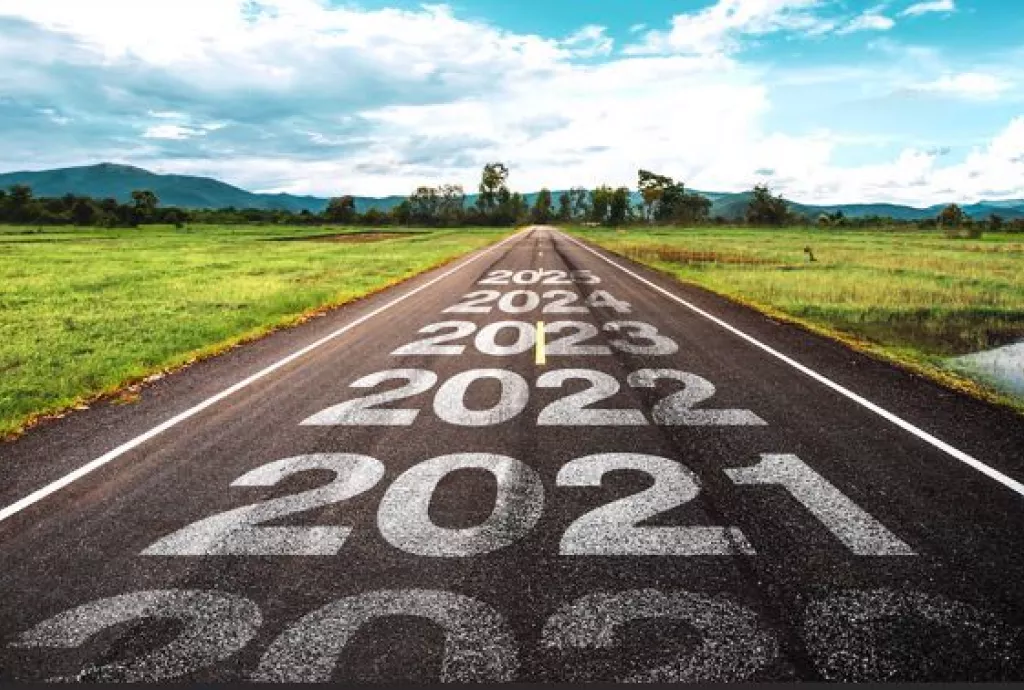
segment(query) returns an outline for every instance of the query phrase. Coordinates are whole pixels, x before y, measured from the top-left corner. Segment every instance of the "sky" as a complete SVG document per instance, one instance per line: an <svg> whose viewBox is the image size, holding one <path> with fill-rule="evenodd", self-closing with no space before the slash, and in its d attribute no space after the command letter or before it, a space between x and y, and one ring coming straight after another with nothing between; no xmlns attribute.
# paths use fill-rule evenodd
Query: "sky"
<svg viewBox="0 0 1024 690"><path fill-rule="evenodd" d="M250 190L324 196L409 194L418 186L458 183L474 191L484 163L503 160L510 168L510 186L520 191L606 184L635 187L638 167L671 176L696 190L738 192L764 182L790 199L810 203L890 202L917 205L1024 197L1024 9L1018 0L457 0L445 4L366 0L0 0L0 172L108 162L136 165L156 172L212 176Z"/></svg>

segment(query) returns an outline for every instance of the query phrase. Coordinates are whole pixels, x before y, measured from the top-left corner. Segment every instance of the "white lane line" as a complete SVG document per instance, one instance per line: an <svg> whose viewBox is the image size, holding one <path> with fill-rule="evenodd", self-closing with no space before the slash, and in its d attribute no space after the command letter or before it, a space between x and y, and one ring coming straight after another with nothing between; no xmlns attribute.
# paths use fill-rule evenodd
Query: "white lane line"
<svg viewBox="0 0 1024 690"><path fill-rule="evenodd" d="M566 239L641 282L746 341L885 419L938 449L987 476L1020 495L1024 497L1024 484L1004 474L903 419L774 349L706 311L679 297L569 236L559 233Z"/></svg>
<svg viewBox="0 0 1024 690"><path fill-rule="evenodd" d="M314 342L196 405L167 420L159 425L121 445L79 468L10 505L0 511L0 523L60 490L160 434L289 364L398 304L421 292L502 246L522 236L523 232L519 232L501 242L479 252L453 268Z"/></svg>

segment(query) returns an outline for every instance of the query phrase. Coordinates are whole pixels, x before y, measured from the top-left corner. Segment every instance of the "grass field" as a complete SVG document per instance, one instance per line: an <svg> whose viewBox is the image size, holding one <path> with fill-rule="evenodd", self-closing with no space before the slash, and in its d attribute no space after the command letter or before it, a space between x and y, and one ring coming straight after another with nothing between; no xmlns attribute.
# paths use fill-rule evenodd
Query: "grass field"
<svg viewBox="0 0 1024 690"><path fill-rule="evenodd" d="M0 437L16 433L32 416L60 411L95 396L295 321L315 309L352 300L492 242L506 232L486 230L430 231L380 236L350 236L334 240L314 236L340 233L337 228L225 227L209 226L178 230L168 227L113 230L0 227Z"/></svg>
<svg viewBox="0 0 1024 690"><path fill-rule="evenodd" d="M910 231L718 228L704 227L612 230L577 228L576 233L612 250L677 277L774 314L785 317L948 382L974 387L951 372L944 361L949 357L996 347L1024 338L1024 236L991 234L975 240L948 239L938 232ZM804 250L809 247L817 261L811 262ZM1020 401L1002 400L1020 407Z"/></svg>

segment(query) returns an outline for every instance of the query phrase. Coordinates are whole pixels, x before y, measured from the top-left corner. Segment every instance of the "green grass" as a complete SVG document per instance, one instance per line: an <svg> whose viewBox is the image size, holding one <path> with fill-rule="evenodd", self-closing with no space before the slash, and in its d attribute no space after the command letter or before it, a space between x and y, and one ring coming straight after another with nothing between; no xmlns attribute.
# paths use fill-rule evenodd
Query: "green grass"
<svg viewBox="0 0 1024 690"><path fill-rule="evenodd" d="M299 320L313 310L353 300L499 239L506 231L474 230L409 232L381 241L344 242L308 239L317 236L357 231L332 228L293 228L244 226L205 226L179 230L167 227L115 230L0 228L0 436L15 434L36 416L58 412L167 368L174 367Z"/></svg>
<svg viewBox="0 0 1024 690"><path fill-rule="evenodd" d="M1024 235L989 234L979 239L948 239L937 231L825 230L802 228L770 229L702 227L612 230L579 229L574 232L607 248L676 277L845 340L851 344L963 388L1000 398L980 381L967 382L944 364L948 357L996 347L1024 338ZM803 249L810 247L817 261L810 263Z"/></svg>

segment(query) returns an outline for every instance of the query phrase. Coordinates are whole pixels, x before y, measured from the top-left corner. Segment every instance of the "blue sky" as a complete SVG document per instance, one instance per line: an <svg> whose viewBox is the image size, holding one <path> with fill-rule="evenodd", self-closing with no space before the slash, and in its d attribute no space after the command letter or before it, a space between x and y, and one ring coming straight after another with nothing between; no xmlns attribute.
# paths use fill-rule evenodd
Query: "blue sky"
<svg viewBox="0 0 1024 690"><path fill-rule="evenodd" d="M473 188L485 161L507 161L515 189L634 183L638 166L674 176L697 189L734 192L765 181L790 198L810 202L884 201L917 204L1024 197L1024 12L1015 0L460 0L441 5L389 0L0 0L0 131L4 131L0 170L35 169L113 160L159 171L209 175L252 190L319 194L404 195L420 184L460 183Z"/></svg>

